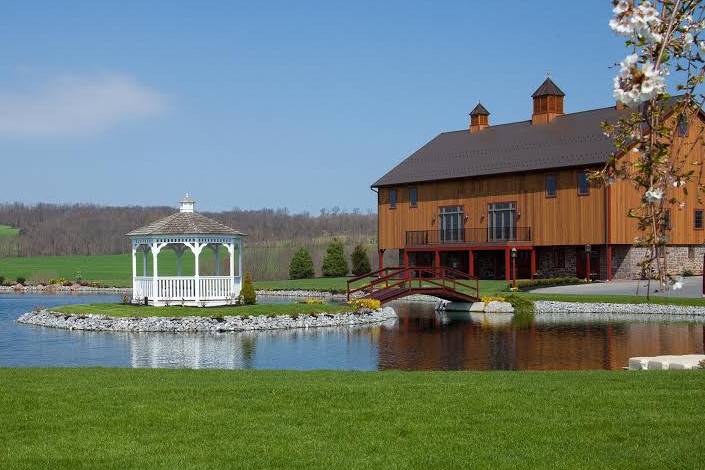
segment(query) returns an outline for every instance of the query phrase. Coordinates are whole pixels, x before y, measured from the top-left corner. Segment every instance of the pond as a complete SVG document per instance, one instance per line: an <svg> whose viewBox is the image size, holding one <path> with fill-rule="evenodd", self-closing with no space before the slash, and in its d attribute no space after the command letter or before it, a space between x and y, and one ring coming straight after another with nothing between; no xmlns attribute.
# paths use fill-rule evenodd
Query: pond
<svg viewBox="0 0 705 470"><path fill-rule="evenodd" d="M705 319L656 319L645 316L636 320L606 320L595 314L570 317L544 315L512 323L494 324L466 315L447 316L436 313L432 304L404 302L392 304L400 318L374 326L215 334L122 333L70 331L16 324L17 317L38 305L51 306L70 303L118 302L120 297L105 295L62 295L2 294L0 298L0 367L26 367L102 366L109 367L305 369L381 370L390 369L415 370L530 370L621 369L631 356L702 353L705 336ZM286 299L268 298L262 302L286 302Z"/></svg>

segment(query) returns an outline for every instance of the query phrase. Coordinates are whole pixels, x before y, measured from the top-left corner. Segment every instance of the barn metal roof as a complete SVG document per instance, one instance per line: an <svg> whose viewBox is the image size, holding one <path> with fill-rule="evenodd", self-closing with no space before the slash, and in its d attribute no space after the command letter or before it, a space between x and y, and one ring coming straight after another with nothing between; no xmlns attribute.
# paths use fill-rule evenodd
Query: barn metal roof
<svg viewBox="0 0 705 470"><path fill-rule="evenodd" d="M470 133L467 129L442 133L415 152L374 183L373 187L439 180L549 169L554 168L602 164L615 149L613 142L602 133L601 122L616 120L622 112L612 107L560 115L549 123L532 125L531 120L486 127L483 131Z"/></svg>

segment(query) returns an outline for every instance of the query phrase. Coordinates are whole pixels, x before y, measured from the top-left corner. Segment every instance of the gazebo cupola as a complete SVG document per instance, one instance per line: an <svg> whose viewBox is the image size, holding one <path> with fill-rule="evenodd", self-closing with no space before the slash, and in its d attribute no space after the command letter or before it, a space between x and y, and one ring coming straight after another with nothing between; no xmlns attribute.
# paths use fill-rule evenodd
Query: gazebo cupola
<svg viewBox="0 0 705 470"><path fill-rule="evenodd" d="M132 302L137 303L147 303L154 306L175 305L204 306L224 305L235 302L240 293L242 285L242 238L246 235L230 227L195 212L195 202L187 193L180 205L180 211L130 232L126 235L132 240L132 263L133 281ZM176 258L176 275L161 275L159 269L159 253L166 249L172 250ZM199 259L206 248L211 251L214 259L212 272L206 273ZM183 256L187 249L193 254L193 275L184 275ZM221 255L224 250L228 253L227 276L221 273L222 264ZM142 252L142 276L137 273L137 252ZM148 254L152 254L152 270L148 272Z"/></svg>

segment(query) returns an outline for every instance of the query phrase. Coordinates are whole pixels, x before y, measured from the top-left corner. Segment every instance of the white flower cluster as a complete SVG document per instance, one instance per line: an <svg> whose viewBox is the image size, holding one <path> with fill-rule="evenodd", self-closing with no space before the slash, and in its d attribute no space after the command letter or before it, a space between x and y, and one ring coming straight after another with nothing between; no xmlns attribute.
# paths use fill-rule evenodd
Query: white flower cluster
<svg viewBox="0 0 705 470"><path fill-rule="evenodd" d="M620 63L620 72L614 79L614 89L613 94L616 99L628 106L633 106L648 100L666 91L666 82L665 77L668 72L666 68L662 66L657 69L652 63L646 62L639 69L638 62L638 57L635 53L626 57L624 61Z"/></svg>
<svg viewBox="0 0 705 470"><path fill-rule="evenodd" d="M642 1L636 6L632 0L615 0L613 9L614 17L610 20L609 24L612 29L619 34L627 36L633 36L638 39L642 39L648 42L654 43L658 43L662 41L663 37L659 30L662 23L657 9L648 1Z"/></svg>
<svg viewBox="0 0 705 470"><path fill-rule="evenodd" d="M652 204L657 203L663 198L663 194L664 194L662 190L655 188L651 188L645 193L644 198L646 202Z"/></svg>

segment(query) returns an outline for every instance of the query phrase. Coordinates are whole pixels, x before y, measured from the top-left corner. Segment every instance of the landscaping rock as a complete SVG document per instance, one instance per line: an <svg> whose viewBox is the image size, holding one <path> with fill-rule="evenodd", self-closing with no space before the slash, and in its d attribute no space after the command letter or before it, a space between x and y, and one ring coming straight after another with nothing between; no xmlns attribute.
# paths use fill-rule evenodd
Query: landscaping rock
<svg viewBox="0 0 705 470"><path fill-rule="evenodd" d="M513 313L514 309L510 302L497 301L490 301L485 307L485 313Z"/></svg>
<svg viewBox="0 0 705 470"><path fill-rule="evenodd" d="M640 314L693 315L697 316L701 315L705 315L705 307L697 306L664 305L656 304L632 304L598 303L564 302L546 301L535 301L534 306L536 313L547 313L568 314L583 313L587 314L592 313L617 314Z"/></svg>
<svg viewBox="0 0 705 470"><path fill-rule="evenodd" d="M474 302L471 306L469 311L472 312L485 312L485 303L483 302Z"/></svg>
<svg viewBox="0 0 705 470"><path fill-rule="evenodd" d="M378 323L391 319L397 318L396 312L390 307L385 307L378 310L359 313L350 312L335 314L317 314L292 316L286 315L268 317L262 316L241 317L237 316L228 316L217 318L195 316L189 317L148 317L144 318L112 317L101 315L71 315L43 310L23 314L16 322L27 324L73 330L102 331L165 332L208 332L212 333L242 331L321 327L352 326Z"/></svg>

